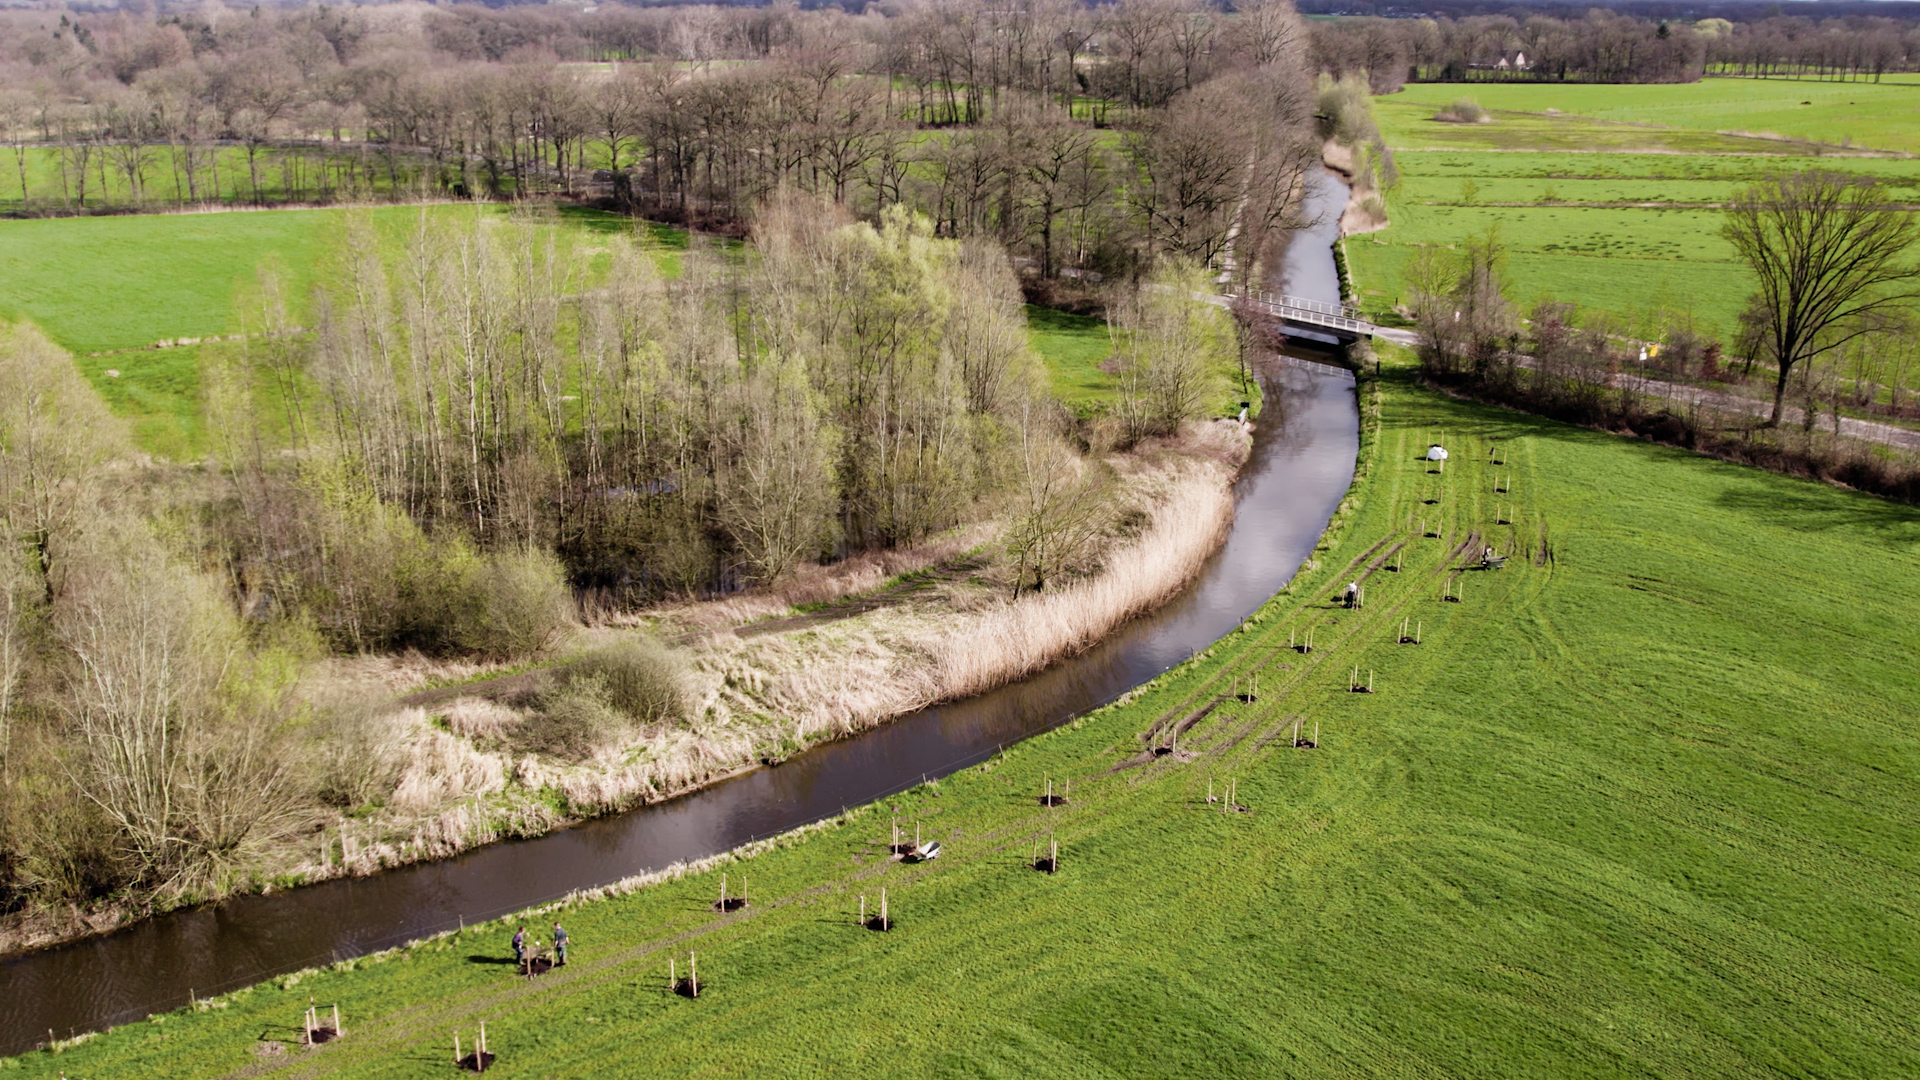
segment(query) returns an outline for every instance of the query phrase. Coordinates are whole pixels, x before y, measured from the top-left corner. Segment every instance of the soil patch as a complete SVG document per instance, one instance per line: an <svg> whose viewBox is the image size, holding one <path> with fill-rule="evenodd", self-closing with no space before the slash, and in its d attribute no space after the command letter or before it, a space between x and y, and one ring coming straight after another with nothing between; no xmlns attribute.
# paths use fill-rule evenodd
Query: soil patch
<svg viewBox="0 0 1920 1080"><path fill-rule="evenodd" d="M477 1072L484 1072L493 1065L496 1060L496 1056L489 1052L480 1052L476 1051L458 1060L457 1067L463 1070Z"/></svg>

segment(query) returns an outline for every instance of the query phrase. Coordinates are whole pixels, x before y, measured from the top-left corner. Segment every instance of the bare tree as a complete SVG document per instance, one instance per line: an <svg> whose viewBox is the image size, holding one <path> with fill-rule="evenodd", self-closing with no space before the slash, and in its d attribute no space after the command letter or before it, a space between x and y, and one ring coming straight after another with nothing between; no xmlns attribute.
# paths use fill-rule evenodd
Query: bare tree
<svg viewBox="0 0 1920 1080"><path fill-rule="evenodd" d="M30 208L31 202L27 167L28 145L32 137L33 120L36 111L32 97L25 87L15 82L12 72L0 73L0 141L4 141L12 151L20 185L22 209Z"/></svg>
<svg viewBox="0 0 1920 1080"><path fill-rule="evenodd" d="M1723 233L1759 279L1753 302L1759 319L1759 342L1778 369L1770 427L1779 425L1793 368L1876 329L1901 306L1920 295L1920 266L1906 260L1916 232L1911 212L1891 204L1881 184L1849 174L1815 170L1778 177L1749 187L1729 204Z"/></svg>
<svg viewBox="0 0 1920 1080"><path fill-rule="evenodd" d="M1040 591L1088 557L1111 515L1111 474L1101 463L1081 460L1030 403L1020 416L1019 482L1014 510L1006 536L1007 551L1014 564L1013 595L1026 590Z"/></svg>
<svg viewBox="0 0 1920 1080"><path fill-rule="evenodd" d="M832 479L834 433L820 422L802 363L774 358L765 361L745 387L726 477L720 492L719 519L739 546L753 575L761 581L777 581L799 561L822 552L831 536L836 500Z"/></svg>

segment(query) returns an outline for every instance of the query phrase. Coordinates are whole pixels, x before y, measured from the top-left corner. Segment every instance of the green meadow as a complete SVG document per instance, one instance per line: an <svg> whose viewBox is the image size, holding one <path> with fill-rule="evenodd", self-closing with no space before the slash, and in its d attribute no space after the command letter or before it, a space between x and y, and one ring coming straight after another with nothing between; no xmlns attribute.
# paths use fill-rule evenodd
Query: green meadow
<svg viewBox="0 0 1920 1080"><path fill-rule="evenodd" d="M1029 304L1026 309L1032 344L1046 364L1053 396L1078 415L1086 416L1111 402L1115 395L1114 377L1099 366L1114 352L1109 328L1105 320Z"/></svg>
<svg viewBox="0 0 1920 1080"><path fill-rule="evenodd" d="M1362 476L1302 577L1233 635L1121 702L970 769L729 863L552 914L573 934L574 964L530 981L510 973L505 921L263 985L51 1051L0 1062L0 1073L34 1077L437 1076L484 1022L500 1076L1299 1077L1868 1077L1920 1072L1919 850L1909 840L1920 805L1920 691L1909 612L1920 599L1920 510L1420 390L1407 359L1390 355L1383 381L1368 385ZM309 999L343 1009L347 1038L312 1051L288 1050ZM884 854L893 815L946 846L937 862L904 866ZM704 993L695 1001L668 992L669 961L682 973L696 952ZM742 912L714 912L722 872L752 900ZM895 926L886 934L855 926L885 890ZM1366 585L1365 607L1348 612L1328 600L1349 579ZM1061 872L1036 873L1027 860L1057 838ZM1454 452L1443 474L1422 459L1434 439ZM1503 570L1474 568L1485 544L1510 556ZM1051 810L1037 802L1048 778L1072 800ZM1234 785L1243 813L1216 803ZM1320 746L1294 749L1294 724ZM1178 726L1178 753L1154 755Z"/></svg>
<svg viewBox="0 0 1920 1080"><path fill-rule="evenodd" d="M1546 121L1549 110L1590 121L1823 144L1828 149L1878 150L1899 153L1920 153L1920 86L1912 81L1861 82L1713 77L1692 84L1626 85L1526 83L1410 84L1393 100L1410 111L1425 108L1429 113L1462 96L1471 96L1490 110L1540 115Z"/></svg>
<svg viewBox="0 0 1920 1080"><path fill-rule="evenodd" d="M1686 85L1417 84L1374 101L1376 117L1396 157L1403 180L1387 198L1390 226L1381 232L1348 239L1348 250L1363 308L1381 316L1405 300L1402 273L1420 249L1452 246L1496 228L1507 251L1511 296L1524 310L1545 299L1568 301L1607 315L1628 332L1654 338L1676 322L1689 321L1708 335L1729 337L1751 289L1748 273L1721 236L1721 204L1741 188L1783 171L1834 169L1879 179L1904 198L1920 198L1920 159L1902 155L1862 156L1800 138L1843 139L1854 127L1815 118L1802 127L1762 124L1781 93L1869 122L1853 144L1897 151L1920 144L1920 111L1920 87L1909 84L1844 84L1717 78ZM1492 110L1492 122L1467 125L1434 121L1435 111L1464 95ZM1793 138L1737 134L1765 130Z"/></svg>

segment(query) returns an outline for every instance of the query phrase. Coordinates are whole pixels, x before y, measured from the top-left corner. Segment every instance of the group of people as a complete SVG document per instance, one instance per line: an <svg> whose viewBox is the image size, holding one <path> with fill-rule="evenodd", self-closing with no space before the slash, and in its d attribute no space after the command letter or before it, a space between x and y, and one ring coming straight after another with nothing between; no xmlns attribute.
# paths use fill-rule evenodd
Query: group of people
<svg viewBox="0 0 1920 1080"><path fill-rule="evenodd" d="M524 969L528 959L527 927L523 923L512 936L511 943L516 965ZM555 966L564 966L567 962L567 950L569 937L562 925L556 922L553 926L553 944L555 952Z"/></svg>

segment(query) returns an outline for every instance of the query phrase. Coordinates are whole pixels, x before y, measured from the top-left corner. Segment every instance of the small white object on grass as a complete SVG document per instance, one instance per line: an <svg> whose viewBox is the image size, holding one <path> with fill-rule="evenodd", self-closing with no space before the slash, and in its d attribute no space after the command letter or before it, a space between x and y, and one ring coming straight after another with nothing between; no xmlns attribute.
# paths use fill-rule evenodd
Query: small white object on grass
<svg viewBox="0 0 1920 1080"><path fill-rule="evenodd" d="M1432 461L1445 461L1448 457L1448 451L1443 447L1438 444L1432 444L1427 452L1427 460Z"/></svg>

